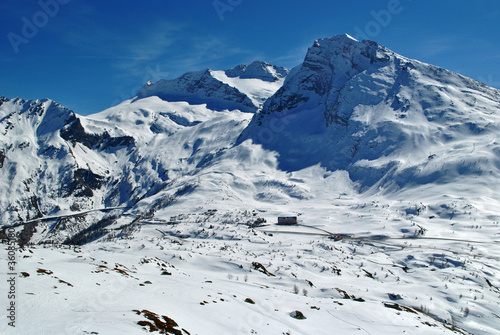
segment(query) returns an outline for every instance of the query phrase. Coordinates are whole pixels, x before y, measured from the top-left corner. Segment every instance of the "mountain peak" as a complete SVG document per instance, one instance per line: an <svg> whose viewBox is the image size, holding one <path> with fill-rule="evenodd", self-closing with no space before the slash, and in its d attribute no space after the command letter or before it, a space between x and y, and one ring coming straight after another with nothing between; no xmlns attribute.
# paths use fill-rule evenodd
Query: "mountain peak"
<svg viewBox="0 0 500 335"><path fill-rule="evenodd" d="M290 70L280 66L275 66L263 61L258 61L258 60L246 65L240 64L230 69L225 71L226 75L231 78L239 77L241 79L259 79L270 82L275 82L286 77Z"/></svg>
<svg viewBox="0 0 500 335"><path fill-rule="evenodd" d="M257 108L248 96L239 91L238 89L220 81L213 76L213 71L209 69L199 71L189 72L175 79L169 80L160 80L154 84L150 82L143 86L136 96L139 99L157 95L160 99L170 101L186 101L193 104L206 104L212 109L220 110L230 108L238 109L249 112L254 112Z"/></svg>
<svg viewBox="0 0 500 335"><path fill-rule="evenodd" d="M275 66L262 61L255 61L247 65L241 64L225 71L214 71L210 69L186 73L176 79L166 80L162 79L155 83L148 81L137 94L137 99L155 96L168 101L185 101L192 104L207 104L208 108L218 110L230 108L248 112L254 112L262 106L264 100L274 93L281 85L289 70L280 66ZM253 79L258 81L251 83L244 79Z"/></svg>
<svg viewBox="0 0 500 335"><path fill-rule="evenodd" d="M319 46L320 45L322 41L336 42L341 43L362 43L356 39L345 32L344 34L335 35L330 37L324 38L319 39L314 42L314 46L315 45Z"/></svg>
<svg viewBox="0 0 500 335"><path fill-rule="evenodd" d="M344 34L316 40L308 50L303 62L299 67L295 69L287 77L284 86L272 97L264 105L263 113L294 109L301 105L304 109L308 106L314 106L321 100L335 101L337 94L351 78L368 69L386 65L396 54L376 42L367 40L360 42L348 35Z"/></svg>

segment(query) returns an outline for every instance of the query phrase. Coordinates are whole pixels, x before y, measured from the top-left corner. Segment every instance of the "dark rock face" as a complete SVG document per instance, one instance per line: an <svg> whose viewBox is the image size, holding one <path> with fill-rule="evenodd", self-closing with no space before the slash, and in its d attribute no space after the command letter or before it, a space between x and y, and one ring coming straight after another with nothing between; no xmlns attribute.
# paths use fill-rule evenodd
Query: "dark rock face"
<svg viewBox="0 0 500 335"><path fill-rule="evenodd" d="M225 73L227 76L232 78L239 77L244 74L245 70L246 70L247 66L243 64L240 64L230 69L225 71Z"/></svg>
<svg viewBox="0 0 500 335"><path fill-rule="evenodd" d="M302 312L297 310L290 313L290 315L291 317L299 320L303 320L306 319L306 318Z"/></svg>
<svg viewBox="0 0 500 335"><path fill-rule="evenodd" d="M72 122L60 130L60 136L65 140L72 143L73 145L78 142L84 145L90 149L107 150L118 147L123 147L134 146L135 142L134 138L130 136L112 137L106 132L99 134L90 134L86 132L81 123L80 119L77 119Z"/></svg>
<svg viewBox="0 0 500 335"><path fill-rule="evenodd" d="M5 151L6 150L2 149L0 151L0 168L2 168L3 167L6 156Z"/></svg>
<svg viewBox="0 0 500 335"><path fill-rule="evenodd" d="M103 185L104 177L93 173L92 171L84 169L78 169L74 171L72 179L68 184L65 190L66 192L66 196L73 195L80 197L89 197L93 196L93 190L99 189Z"/></svg>
<svg viewBox="0 0 500 335"><path fill-rule="evenodd" d="M4 97L5 96L0 96L0 106L4 104L3 103L8 101L10 100Z"/></svg>
<svg viewBox="0 0 500 335"><path fill-rule="evenodd" d="M265 105L265 109L261 113L262 115L271 113L272 112L282 112L287 110L291 110L296 108L300 105L306 103L310 98L301 94L293 92L286 88L281 87L274 96L278 99L268 100Z"/></svg>
<svg viewBox="0 0 500 335"><path fill-rule="evenodd" d="M100 136L91 134L86 134L85 130L81 124L80 118L76 120L60 130L60 136L65 140L72 143L73 145L77 142L81 143L87 147L92 148L102 140Z"/></svg>

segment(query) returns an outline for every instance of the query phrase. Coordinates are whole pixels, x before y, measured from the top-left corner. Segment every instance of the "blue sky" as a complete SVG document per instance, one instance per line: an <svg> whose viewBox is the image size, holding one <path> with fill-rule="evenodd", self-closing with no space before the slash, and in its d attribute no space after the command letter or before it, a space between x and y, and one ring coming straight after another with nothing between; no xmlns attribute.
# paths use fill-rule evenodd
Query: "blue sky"
<svg viewBox="0 0 500 335"><path fill-rule="evenodd" d="M438 1L394 0L373 1L285 0L146 0L142 1L118 0L97 1L65 0L18 1L7 0L0 3L0 95L12 98L17 96L28 99L51 98L81 114L88 114L98 112L134 95L146 81L174 78L186 72L209 68L218 70L259 59L278 65L293 67L302 61L306 51L315 39L346 33L358 38L372 39L405 56L444 67L500 89L500 1Z"/></svg>

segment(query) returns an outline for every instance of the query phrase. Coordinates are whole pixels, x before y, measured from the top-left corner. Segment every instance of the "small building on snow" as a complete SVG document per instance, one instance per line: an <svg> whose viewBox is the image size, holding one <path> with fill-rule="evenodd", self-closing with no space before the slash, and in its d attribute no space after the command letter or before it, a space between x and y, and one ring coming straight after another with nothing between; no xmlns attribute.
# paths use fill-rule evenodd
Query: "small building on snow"
<svg viewBox="0 0 500 335"><path fill-rule="evenodd" d="M290 217L278 217L278 225L294 225L298 224L298 221L296 216L292 216Z"/></svg>

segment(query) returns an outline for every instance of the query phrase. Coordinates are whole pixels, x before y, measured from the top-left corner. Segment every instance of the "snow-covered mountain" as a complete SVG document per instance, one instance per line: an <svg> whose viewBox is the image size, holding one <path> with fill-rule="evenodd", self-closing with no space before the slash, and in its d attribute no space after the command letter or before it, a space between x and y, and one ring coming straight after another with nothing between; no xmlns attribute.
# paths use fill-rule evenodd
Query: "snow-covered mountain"
<svg viewBox="0 0 500 335"><path fill-rule="evenodd" d="M262 112L257 115L242 136L242 140L249 139L279 153L280 168L289 171L299 170L318 163L330 170L347 170L352 179L367 187L378 185L392 190L403 188L409 184L418 185L431 183L456 182L464 178L480 176L488 184L499 180L500 157L498 153L498 144L500 105L500 92L463 76L440 68L403 57L372 41L357 42L346 34L316 41L308 51L303 64L287 80L284 86L266 102Z"/></svg>
<svg viewBox="0 0 500 335"><path fill-rule="evenodd" d="M357 41L345 34L314 41L302 64L291 70L258 61L223 71L206 70L188 73L176 79L146 84L134 97L95 115L81 116L51 100L0 99L0 218L4 228L12 227L20 233L23 259L20 263L20 316L29 319L35 314L63 333L136 333L141 327L153 331L163 325L176 334L242 333L319 334L365 332L371 334L405 332L428 334L459 333L498 333L499 275L500 163L500 91L442 68L405 58L372 41ZM298 216L300 226L275 226L277 216ZM24 322L24 333L40 333L40 323ZM65 314L39 312L54 310L64 305ZM79 248L61 249L62 245L83 245ZM56 293L56 300L42 298ZM198 322L191 322L195 312Z"/></svg>
<svg viewBox="0 0 500 335"><path fill-rule="evenodd" d="M103 112L86 117L80 116L50 100L32 101L2 98L1 113L3 132L1 139L2 184L1 215L3 221L27 221L44 216L58 215L92 209L134 205L139 199L156 193L172 180L187 175L207 164L225 149L232 145L250 117L240 112L254 111L283 84L283 77L271 83L259 77L267 78L264 73L256 72L247 78L227 77L224 71L205 70L184 75L174 80L161 80L155 84L148 84L139 91L137 96ZM186 101L176 101L183 95ZM261 62L255 62L251 64L268 64Z"/></svg>
<svg viewBox="0 0 500 335"><path fill-rule="evenodd" d="M282 84L288 72L285 68L271 65L265 62L256 61L247 66L240 65L225 71L213 71L209 69L201 71L187 73L175 80L161 80L156 83L149 82L138 92L137 99L153 96L157 96L164 100L173 101L185 101L191 104L206 104L211 109L217 110L232 109L238 109L242 111L254 112L261 107L264 101L276 91Z"/></svg>

